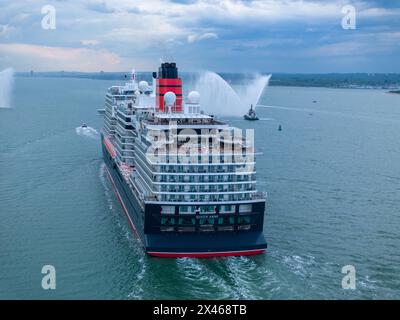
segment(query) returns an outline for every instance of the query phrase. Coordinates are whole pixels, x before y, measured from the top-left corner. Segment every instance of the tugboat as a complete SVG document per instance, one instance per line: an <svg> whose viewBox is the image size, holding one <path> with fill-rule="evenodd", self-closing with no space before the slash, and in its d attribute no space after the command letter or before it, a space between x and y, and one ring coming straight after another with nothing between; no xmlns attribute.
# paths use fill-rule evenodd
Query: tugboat
<svg viewBox="0 0 400 320"><path fill-rule="evenodd" d="M251 121L258 120L259 120L259 119L256 114L254 110L253 109L253 105L251 105L251 107L248 112L248 113L244 115L244 119L247 120Z"/></svg>

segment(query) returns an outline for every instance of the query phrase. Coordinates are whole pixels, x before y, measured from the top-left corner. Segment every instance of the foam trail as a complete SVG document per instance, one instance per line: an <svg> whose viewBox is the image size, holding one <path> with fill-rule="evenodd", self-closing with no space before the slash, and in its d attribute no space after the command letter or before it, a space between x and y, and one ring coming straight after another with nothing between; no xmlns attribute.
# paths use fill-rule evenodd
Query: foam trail
<svg viewBox="0 0 400 320"><path fill-rule="evenodd" d="M102 163L99 170L99 177L102 184L104 188L104 191L109 209L112 210L113 210L113 202L111 194L112 191L111 191L106 182L106 167L105 163Z"/></svg>
<svg viewBox="0 0 400 320"><path fill-rule="evenodd" d="M320 110L308 108L297 108L281 106L267 105L256 105L257 108L266 108L283 110L299 112L307 112L311 114L316 113L330 115L343 117L360 118L362 118L360 117L355 116L341 112L330 111L326 110ZM368 117L361 117L363 118L368 119Z"/></svg>
<svg viewBox="0 0 400 320"><path fill-rule="evenodd" d="M217 294L220 299L240 299L241 297L224 277L207 267L200 259L181 258L177 260L177 266L184 277L186 282L186 286L192 290L198 298L208 299L216 296L214 291L217 290L219 294ZM210 289L209 292L203 290L205 287Z"/></svg>
<svg viewBox="0 0 400 320"><path fill-rule="evenodd" d="M256 105L269 81L271 76L256 75L248 84L244 85L243 84L237 93L221 76L213 72L208 71L201 73L194 86L201 96L201 107L206 113L229 116L243 116L249 108L251 104Z"/></svg>
<svg viewBox="0 0 400 320"><path fill-rule="evenodd" d="M252 285L256 280L257 274L255 277L252 272L257 269L257 265L253 261L247 257L241 257L231 257L226 260L226 266L229 271L229 275L233 283L234 287L238 293L241 299L257 299L254 294L252 287Z"/></svg>
<svg viewBox="0 0 400 320"><path fill-rule="evenodd" d="M115 215L118 217L117 222L118 225L122 230L125 236L137 259L138 264L134 266L138 269L135 271L136 275L135 279L131 285L132 287L131 292L127 296L128 298L133 299L143 299L144 290L142 284L145 279L146 273L147 268L144 254L141 247L137 242L138 240L133 237L132 233L127 224L122 222L125 217L121 215ZM116 200L113 196L113 192L112 187L107 182L107 178L106 167L105 163L101 163L99 170L99 177L102 184L104 188L104 194L105 194L108 207L114 214L121 213L117 210L115 210L114 204Z"/></svg>
<svg viewBox="0 0 400 320"><path fill-rule="evenodd" d="M13 86L14 78L14 71L12 68L8 68L0 72L0 108L10 108L11 106L11 95Z"/></svg>
<svg viewBox="0 0 400 320"><path fill-rule="evenodd" d="M256 105L257 108L266 108L277 109L293 111L306 112L324 112L324 111L312 109L302 108L297 108L281 106L267 105Z"/></svg>
<svg viewBox="0 0 400 320"><path fill-rule="evenodd" d="M99 135L98 131L91 127L80 127L82 126L75 128L76 133L80 136L88 137L89 138L96 139L100 136Z"/></svg>

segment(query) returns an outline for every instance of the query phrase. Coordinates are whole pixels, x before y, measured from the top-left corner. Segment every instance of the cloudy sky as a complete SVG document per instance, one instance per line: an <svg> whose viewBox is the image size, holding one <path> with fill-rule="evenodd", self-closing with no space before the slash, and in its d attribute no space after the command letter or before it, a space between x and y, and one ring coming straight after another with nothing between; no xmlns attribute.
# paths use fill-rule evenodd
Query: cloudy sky
<svg viewBox="0 0 400 320"><path fill-rule="evenodd" d="M400 72L400 1L368 0L303 0L155 0L0 0L0 69L12 67L18 71L56 71L60 70L77 71L126 71L134 67L141 71L154 70L161 59L177 61L181 69L192 70L282 72ZM56 10L56 28L48 30L42 28L42 7L51 4ZM356 9L356 29L342 29L343 7L350 4Z"/></svg>

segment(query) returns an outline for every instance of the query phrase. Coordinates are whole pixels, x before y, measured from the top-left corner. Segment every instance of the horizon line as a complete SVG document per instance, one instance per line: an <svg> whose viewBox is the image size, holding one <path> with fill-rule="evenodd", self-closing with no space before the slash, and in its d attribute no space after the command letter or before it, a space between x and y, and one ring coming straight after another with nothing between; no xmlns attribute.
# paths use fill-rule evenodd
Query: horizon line
<svg viewBox="0 0 400 320"><path fill-rule="evenodd" d="M400 75L400 72L368 72L364 71L356 72L282 72L278 71L274 72L270 71L257 71L259 72L251 71L234 72L226 71L220 71L206 70L211 71L216 73L231 74L250 74L254 73L263 74L276 74L299 75L330 75L334 74L341 75L359 74L374 75ZM15 75L27 73L29 74L33 72L34 74L47 73L70 73L93 74L99 74L122 73L130 73L130 71L101 71L103 70L97 71L67 71L63 70L55 71L37 71L32 70L28 71L15 71ZM203 71L182 71L179 73L198 73ZM136 71L136 73L151 73L155 71Z"/></svg>

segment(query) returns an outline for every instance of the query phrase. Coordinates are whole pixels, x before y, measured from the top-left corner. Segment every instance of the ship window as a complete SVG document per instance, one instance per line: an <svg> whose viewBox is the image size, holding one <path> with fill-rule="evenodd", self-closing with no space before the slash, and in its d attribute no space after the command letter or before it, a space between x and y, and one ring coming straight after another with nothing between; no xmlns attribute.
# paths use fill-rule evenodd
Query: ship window
<svg viewBox="0 0 400 320"><path fill-rule="evenodd" d="M160 230L162 232L172 232L174 231L174 227L161 227Z"/></svg>
<svg viewBox="0 0 400 320"><path fill-rule="evenodd" d="M201 206L200 208L200 212L202 213L206 213L206 214L210 213L214 213L215 211L215 206Z"/></svg>
<svg viewBox="0 0 400 320"><path fill-rule="evenodd" d="M175 212L175 207L173 206L162 206L161 209L161 213L164 214L174 214Z"/></svg>
<svg viewBox="0 0 400 320"><path fill-rule="evenodd" d="M246 225L242 225L238 226L238 230L250 230L251 229L251 225L247 224Z"/></svg>
<svg viewBox="0 0 400 320"><path fill-rule="evenodd" d="M190 211L188 209L190 208L186 206L180 206L179 209L179 213L187 213Z"/></svg>
<svg viewBox="0 0 400 320"><path fill-rule="evenodd" d="M231 225L235 223L235 218L233 217L219 217L218 220L218 224L221 225Z"/></svg>
<svg viewBox="0 0 400 320"><path fill-rule="evenodd" d="M211 226L207 225L205 226L200 226L200 229L198 229L202 232L213 232L214 230L214 226Z"/></svg>
<svg viewBox="0 0 400 320"><path fill-rule="evenodd" d="M242 217L238 217L238 224L249 224L251 222L251 218L248 216L240 216Z"/></svg>
<svg viewBox="0 0 400 320"><path fill-rule="evenodd" d="M252 205L250 204L243 204L245 205L240 205L239 208L239 213L251 212L252 210Z"/></svg>
<svg viewBox="0 0 400 320"><path fill-rule="evenodd" d="M175 223L175 218L171 217L172 218L162 218L161 221L161 225L166 226L174 225Z"/></svg>
<svg viewBox="0 0 400 320"><path fill-rule="evenodd" d="M232 226L219 226L218 229L218 231L234 231L234 227Z"/></svg>
<svg viewBox="0 0 400 320"><path fill-rule="evenodd" d="M190 218L187 217L183 218L179 218L179 222L178 222L180 226L194 226L196 222L197 221L193 218Z"/></svg>
<svg viewBox="0 0 400 320"><path fill-rule="evenodd" d="M234 212L234 209L232 205L225 205L222 207L222 211L220 212L225 213L230 212Z"/></svg>
<svg viewBox="0 0 400 320"><path fill-rule="evenodd" d="M215 223L215 219L213 218L201 218L203 219L199 219L199 224L202 225L213 225Z"/></svg>

